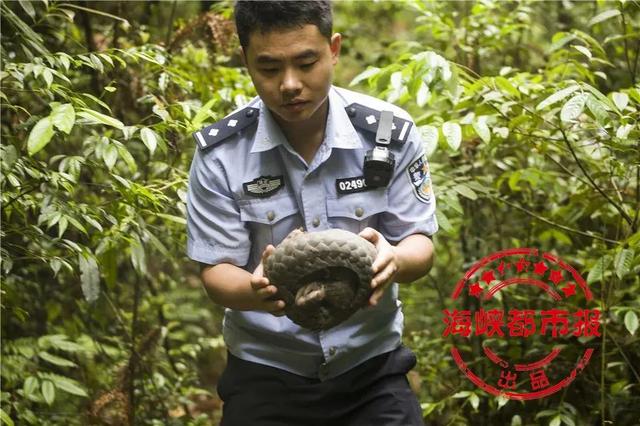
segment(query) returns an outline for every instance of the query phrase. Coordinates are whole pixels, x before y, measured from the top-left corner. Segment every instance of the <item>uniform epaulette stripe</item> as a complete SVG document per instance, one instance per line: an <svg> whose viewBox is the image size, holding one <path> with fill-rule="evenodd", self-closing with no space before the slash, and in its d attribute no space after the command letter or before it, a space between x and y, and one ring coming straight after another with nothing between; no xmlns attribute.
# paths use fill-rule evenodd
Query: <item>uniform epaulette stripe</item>
<svg viewBox="0 0 640 426"><path fill-rule="evenodd" d="M375 133L377 129L380 118L381 111L376 110L357 103L353 103L345 108L348 115L352 123L355 127ZM394 115L391 140L398 143L403 144L407 141L410 129L413 124L411 121L398 117Z"/></svg>
<svg viewBox="0 0 640 426"><path fill-rule="evenodd" d="M232 114L217 122L198 131L193 134L201 149L206 149L213 146L254 123L258 120L259 112L259 108L247 107Z"/></svg>

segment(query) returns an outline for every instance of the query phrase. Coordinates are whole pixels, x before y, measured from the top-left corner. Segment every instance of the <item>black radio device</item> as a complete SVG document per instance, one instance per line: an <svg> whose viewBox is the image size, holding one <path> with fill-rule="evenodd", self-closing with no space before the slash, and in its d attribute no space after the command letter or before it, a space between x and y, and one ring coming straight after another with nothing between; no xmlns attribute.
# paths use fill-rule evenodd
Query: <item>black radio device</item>
<svg viewBox="0 0 640 426"><path fill-rule="evenodd" d="M366 153L364 161L363 170L365 181L367 187L386 187L392 178L395 166L395 159L393 153L390 152L389 147L391 140L391 136L393 125L393 113L390 111L381 111L375 141L376 146L371 150Z"/></svg>

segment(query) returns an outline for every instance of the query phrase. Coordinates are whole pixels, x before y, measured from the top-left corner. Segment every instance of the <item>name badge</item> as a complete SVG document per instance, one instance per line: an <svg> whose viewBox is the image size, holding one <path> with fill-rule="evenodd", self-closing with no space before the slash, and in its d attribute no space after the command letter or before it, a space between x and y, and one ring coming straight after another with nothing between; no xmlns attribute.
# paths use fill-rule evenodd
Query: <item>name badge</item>
<svg viewBox="0 0 640 426"><path fill-rule="evenodd" d="M339 194L347 194L361 192L368 190L372 188L367 187L364 176L359 176L355 177L351 177L347 178L336 179L336 189Z"/></svg>

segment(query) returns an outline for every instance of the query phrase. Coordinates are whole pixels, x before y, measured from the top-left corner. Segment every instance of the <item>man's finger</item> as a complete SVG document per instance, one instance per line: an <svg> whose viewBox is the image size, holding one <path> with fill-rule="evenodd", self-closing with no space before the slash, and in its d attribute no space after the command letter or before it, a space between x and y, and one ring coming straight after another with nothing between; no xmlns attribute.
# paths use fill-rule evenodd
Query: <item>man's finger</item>
<svg viewBox="0 0 640 426"><path fill-rule="evenodd" d="M259 298L266 299L273 296L277 293L277 289L274 285L269 285L265 287L259 289L255 292L261 297Z"/></svg>
<svg viewBox="0 0 640 426"><path fill-rule="evenodd" d="M376 306L381 298L383 294L384 290L384 288L379 288L374 291L369 300L369 304L372 306Z"/></svg>
<svg viewBox="0 0 640 426"><path fill-rule="evenodd" d="M266 263L267 258L272 254L275 249L274 245L268 244L262 254L262 259L261 263L263 264Z"/></svg>
<svg viewBox="0 0 640 426"><path fill-rule="evenodd" d="M391 262L392 258L388 253L383 253L376 258L372 266L373 273L376 274L380 273L380 271L384 270L389 264Z"/></svg>
<svg viewBox="0 0 640 426"><path fill-rule="evenodd" d="M377 235L376 231L371 228L367 227L358 234L361 237L366 239L374 244L376 244L377 240Z"/></svg>
<svg viewBox="0 0 640 426"><path fill-rule="evenodd" d="M256 290L266 287L269 285L269 281L266 277L254 275L253 276L250 281L250 283L253 289Z"/></svg>
<svg viewBox="0 0 640 426"><path fill-rule="evenodd" d="M266 310L274 315L281 311L284 314L283 310L285 306L285 302L281 300L276 300L274 301L270 301L266 303Z"/></svg>

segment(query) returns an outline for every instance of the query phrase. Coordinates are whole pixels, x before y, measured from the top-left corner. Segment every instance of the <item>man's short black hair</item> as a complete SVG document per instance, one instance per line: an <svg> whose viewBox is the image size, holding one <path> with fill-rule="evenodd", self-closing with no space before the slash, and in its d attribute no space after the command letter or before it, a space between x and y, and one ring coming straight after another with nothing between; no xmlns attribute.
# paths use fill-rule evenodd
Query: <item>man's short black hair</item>
<svg viewBox="0 0 640 426"><path fill-rule="evenodd" d="M284 1L277 0L271 1L260 1L240 0L235 3L234 13L237 31L242 47L246 49L248 47L250 34L255 31L266 33L273 30L282 29L289 29L309 24L315 25L321 34L330 42L332 34L332 13L330 0Z"/></svg>

